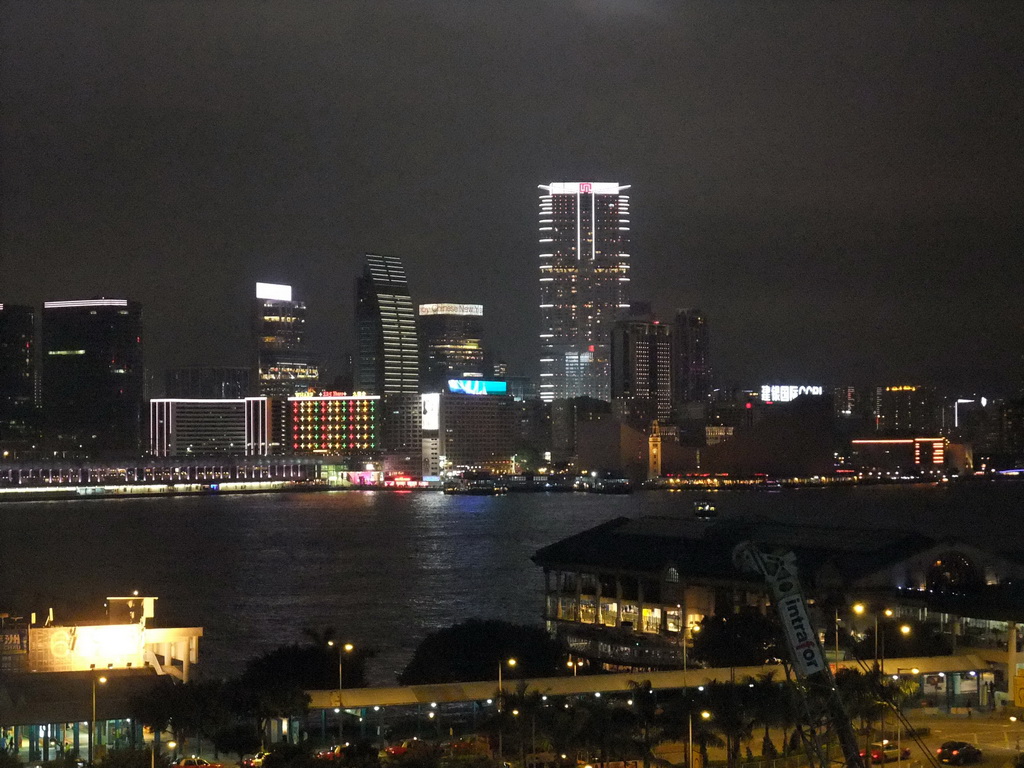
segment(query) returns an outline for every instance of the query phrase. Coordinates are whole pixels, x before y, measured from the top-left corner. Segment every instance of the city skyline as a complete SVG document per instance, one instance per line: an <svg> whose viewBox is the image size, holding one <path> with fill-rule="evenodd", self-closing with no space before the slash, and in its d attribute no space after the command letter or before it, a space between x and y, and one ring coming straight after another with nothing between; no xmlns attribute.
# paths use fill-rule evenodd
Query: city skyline
<svg viewBox="0 0 1024 768"><path fill-rule="evenodd" d="M665 6L640 0L631 3L475 4L472 9L356 3L341 8L224 2L215 7L142 4L130 14L112 4L14 3L2 9L0 245L4 303L40 305L46 300L123 295L146 306L148 359L155 370L190 365L243 365L249 290L255 280L293 285L309 308L309 345L328 354L325 366L332 377L344 352L355 348L351 286L365 253L392 253L405 263L414 302L482 303L493 318L491 347L518 372L536 374L536 185L551 179L626 179L633 185L633 298L651 301L665 320L681 307L701 307L714 330L714 365L724 381L917 381L1010 391L1021 384L1021 254L1022 86L1015 74L1024 11L1014 4L855 7L820 4L755 8L726 3Z"/></svg>

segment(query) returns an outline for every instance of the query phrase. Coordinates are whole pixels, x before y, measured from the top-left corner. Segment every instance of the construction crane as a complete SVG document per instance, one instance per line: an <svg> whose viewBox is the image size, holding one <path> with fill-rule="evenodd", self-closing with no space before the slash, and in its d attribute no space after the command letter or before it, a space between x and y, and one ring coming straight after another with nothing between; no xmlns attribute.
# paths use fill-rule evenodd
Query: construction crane
<svg viewBox="0 0 1024 768"><path fill-rule="evenodd" d="M741 543L733 549L733 562L740 570L760 574L767 583L783 629L791 662L786 666L787 675L795 676L795 687L807 728L798 728L812 768L826 768L829 764L827 748L832 733L837 737L847 768L865 768L865 761L860 752L852 722L841 701L831 669L827 663L817 634L809 618L806 602L797 570L795 554L790 551L766 553L750 541Z"/></svg>

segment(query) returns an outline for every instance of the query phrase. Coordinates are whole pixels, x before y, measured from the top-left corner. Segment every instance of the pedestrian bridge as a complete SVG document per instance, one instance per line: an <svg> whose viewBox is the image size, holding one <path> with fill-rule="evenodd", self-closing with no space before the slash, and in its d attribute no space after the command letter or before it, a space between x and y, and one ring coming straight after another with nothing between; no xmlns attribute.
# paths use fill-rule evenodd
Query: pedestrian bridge
<svg viewBox="0 0 1024 768"><path fill-rule="evenodd" d="M683 670L620 673L524 679L503 678L502 685L505 692L516 691L525 681L527 691L552 696L567 696L630 691L633 683L649 680L653 690L693 688L713 682L734 682L772 672L778 681L786 678L781 664L748 667L702 668ZM308 691L312 709L327 709L341 707L348 709L455 702L482 701L494 697L498 690L498 680L487 681L394 687L312 690ZM884 660L883 671L888 674L911 674L911 669L917 669L919 674L929 674L977 671L989 671L994 664L1005 664L1006 652L996 655L978 650L950 656L894 658ZM860 663L855 660L839 662L838 668L860 669Z"/></svg>

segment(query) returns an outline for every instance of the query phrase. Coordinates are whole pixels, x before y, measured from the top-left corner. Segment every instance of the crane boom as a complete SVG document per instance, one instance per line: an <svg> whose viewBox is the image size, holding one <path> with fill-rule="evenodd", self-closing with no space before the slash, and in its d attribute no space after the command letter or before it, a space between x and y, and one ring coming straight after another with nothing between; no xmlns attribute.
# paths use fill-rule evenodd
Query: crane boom
<svg viewBox="0 0 1024 768"><path fill-rule="evenodd" d="M826 662L818 637L810 620L796 564L796 554L790 551L765 553L754 542L741 542L733 551L733 562L739 569L761 575L767 583L781 623L793 670L797 678L799 696L812 727L810 737L804 736L810 759L821 768L828 762L823 757L821 728L836 732L847 768L864 768L852 722L839 697L832 671Z"/></svg>

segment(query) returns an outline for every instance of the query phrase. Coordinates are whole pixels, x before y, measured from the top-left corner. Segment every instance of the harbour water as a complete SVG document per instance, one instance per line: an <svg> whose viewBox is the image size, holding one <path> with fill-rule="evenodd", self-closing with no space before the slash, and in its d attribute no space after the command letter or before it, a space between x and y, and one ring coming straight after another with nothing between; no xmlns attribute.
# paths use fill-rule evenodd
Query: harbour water
<svg viewBox="0 0 1024 768"><path fill-rule="evenodd" d="M205 676L227 676L237 671L248 657L282 644L302 640L302 629L334 627L342 638L377 650L366 671L371 684L392 685L420 639L430 631L474 616L540 624L542 607L542 574L529 557L542 546L617 516L668 515L693 518L693 501L707 495L695 492L639 492L625 497L578 494L511 494L503 496L446 496L438 492L347 492L8 503L0 506L0 611L54 608L58 618L101 609L104 597L137 591L158 597L158 624L205 627L200 667ZM753 492L733 491L713 495L720 518L756 515L776 520L875 528L882 537L890 530L915 530L935 536L971 541L992 550L1024 553L1020 523L1024 507L1024 484L952 484L943 486L886 486Z"/></svg>

